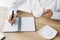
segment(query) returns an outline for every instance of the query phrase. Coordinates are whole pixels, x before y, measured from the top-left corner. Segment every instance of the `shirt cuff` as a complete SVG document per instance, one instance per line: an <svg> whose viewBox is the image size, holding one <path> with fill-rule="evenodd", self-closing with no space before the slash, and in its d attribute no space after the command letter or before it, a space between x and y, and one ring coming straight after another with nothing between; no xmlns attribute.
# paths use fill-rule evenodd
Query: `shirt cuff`
<svg viewBox="0 0 60 40"><path fill-rule="evenodd" d="M8 11L9 15L12 15L12 10L14 9L12 9ZM17 10L14 10L14 14L17 15Z"/></svg>

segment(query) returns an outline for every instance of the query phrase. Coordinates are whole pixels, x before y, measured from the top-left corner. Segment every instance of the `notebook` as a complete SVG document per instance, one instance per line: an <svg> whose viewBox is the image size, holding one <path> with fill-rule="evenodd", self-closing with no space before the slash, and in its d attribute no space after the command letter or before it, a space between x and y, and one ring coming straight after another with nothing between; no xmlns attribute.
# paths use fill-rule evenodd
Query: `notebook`
<svg viewBox="0 0 60 40"><path fill-rule="evenodd" d="M20 18L16 18L16 19L13 25L12 25L6 20L5 19L5 24L3 28L3 32L15 32L28 31L35 31L35 26L34 21L34 17L18 17Z"/></svg>

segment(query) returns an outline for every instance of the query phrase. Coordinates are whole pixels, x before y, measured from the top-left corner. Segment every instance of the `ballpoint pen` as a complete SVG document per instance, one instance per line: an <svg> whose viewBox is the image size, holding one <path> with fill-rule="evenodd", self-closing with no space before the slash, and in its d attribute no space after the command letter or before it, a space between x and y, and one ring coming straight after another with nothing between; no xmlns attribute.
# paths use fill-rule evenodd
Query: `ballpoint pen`
<svg viewBox="0 0 60 40"><path fill-rule="evenodd" d="M12 15L11 20L13 20L14 16L14 10L12 10ZM12 25L12 24L11 23L11 25Z"/></svg>

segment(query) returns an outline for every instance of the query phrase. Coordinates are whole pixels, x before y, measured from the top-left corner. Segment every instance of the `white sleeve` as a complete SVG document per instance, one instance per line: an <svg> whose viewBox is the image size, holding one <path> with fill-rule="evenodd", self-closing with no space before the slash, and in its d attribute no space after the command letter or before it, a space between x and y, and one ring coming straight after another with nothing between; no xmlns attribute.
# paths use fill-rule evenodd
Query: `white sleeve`
<svg viewBox="0 0 60 40"><path fill-rule="evenodd" d="M16 0L12 2L9 8L9 12L8 10L9 15L12 15L12 10L14 10L14 14L16 14L18 8L17 3L17 1Z"/></svg>
<svg viewBox="0 0 60 40"><path fill-rule="evenodd" d="M57 11L53 12L53 16L51 18L53 19L60 20L60 12L55 12Z"/></svg>
<svg viewBox="0 0 60 40"><path fill-rule="evenodd" d="M42 16L43 12L43 8L39 6L41 5L40 4L39 0L31 0L32 4L32 12L35 17L39 17Z"/></svg>
<svg viewBox="0 0 60 40"><path fill-rule="evenodd" d="M9 7L9 12L8 12L10 16L12 14L12 10L14 10L14 14L16 15L18 13L16 13L18 9L18 7L22 5L23 2L24 4L24 0L14 0L11 4L10 9Z"/></svg>
<svg viewBox="0 0 60 40"><path fill-rule="evenodd" d="M40 6L46 9L51 9L53 11L57 10L56 9L56 0L40 0Z"/></svg>

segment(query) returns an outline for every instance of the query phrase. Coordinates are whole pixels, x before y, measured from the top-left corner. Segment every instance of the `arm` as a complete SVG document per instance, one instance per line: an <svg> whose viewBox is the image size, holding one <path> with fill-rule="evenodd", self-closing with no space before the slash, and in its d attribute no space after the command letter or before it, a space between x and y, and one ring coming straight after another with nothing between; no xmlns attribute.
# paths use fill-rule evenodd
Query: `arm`
<svg viewBox="0 0 60 40"><path fill-rule="evenodd" d="M48 3L46 3L45 1L42 0L40 0L40 6L44 8L47 9L46 12L49 9L52 11L48 12L48 13L46 13L46 15L44 15L48 17L48 15L50 16L51 15L51 12L52 12L52 16L51 16L52 19L60 20L60 12L58 12L56 10L57 5L56 4L57 2L56 0L47 1ZM49 14L47 15L47 14ZM50 3L49 3L50 2ZM46 6L47 6L47 7Z"/></svg>
<svg viewBox="0 0 60 40"><path fill-rule="evenodd" d="M17 0L16 0L11 3L9 9L8 7L9 12L8 12L10 16L12 15L12 11L13 9L15 16L18 8L17 4Z"/></svg>
<svg viewBox="0 0 60 40"><path fill-rule="evenodd" d="M47 0L44 1L44 0L36 0L36 1L35 0L32 0L32 12L35 17L39 17L42 16L44 14L44 16L45 16L49 18L50 17L50 15L52 15L52 14L50 14L51 13L49 10L51 9L53 11L55 10L55 1L52 1L52 4L51 1L47 1ZM46 11L50 13L46 13ZM44 8L45 10L43 10ZM45 11L45 12L44 11ZM49 16L48 16L49 15Z"/></svg>
<svg viewBox="0 0 60 40"><path fill-rule="evenodd" d="M9 7L9 11L8 12L9 14L8 14L8 21L9 21L9 23L11 23L11 25L14 23L17 13L16 13L18 8L18 6L17 6L17 0L15 0L11 2L10 7ZM14 11L14 15L13 18L12 18L12 11ZM12 18L12 19L11 18Z"/></svg>
<svg viewBox="0 0 60 40"><path fill-rule="evenodd" d="M11 4L10 8L9 9L9 13L8 17L9 23L13 24L13 22L14 22L17 15L18 15L17 12L19 6L23 4L21 3L24 3L24 0L14 0ZM14 11L14 15L13 20L11 20L12 14L12 9Z"/></svg>

